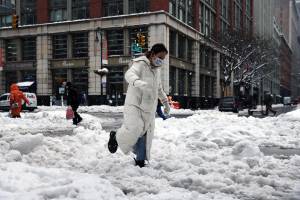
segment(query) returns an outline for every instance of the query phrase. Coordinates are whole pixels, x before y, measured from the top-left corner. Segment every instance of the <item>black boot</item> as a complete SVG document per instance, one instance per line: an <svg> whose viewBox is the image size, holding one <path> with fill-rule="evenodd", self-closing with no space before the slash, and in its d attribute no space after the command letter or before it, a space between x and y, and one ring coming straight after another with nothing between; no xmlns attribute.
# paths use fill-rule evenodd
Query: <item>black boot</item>
<svg viewBox="0 0 300 200"><path fill-rule="evenodd" d="M134 159L135 161L136 166L139 166L141 168L145 166L145 160L138 160Z"/></svg>
<svg viewBox="0 0 300 200"><path fill-rule="evenodd" d="M73 118L73 124L76 125L78 124L76 123L78 123L76 118Z"/></svg>
<svg viewBox="0 0 300 200"><path fill-rule="evenodd" d="M80 118L79 116L77 123L77 124L81 122L82 120L81 116Z"/></svg>
<svg viewBox="0 0 300 200"><path fill-rule="evenodd" d="M118 145L117 141L116 140L116 133L115 131L111 131L110 133L110 137L108 143L108 148L111 153L115 153L117 151Z"/></svg>

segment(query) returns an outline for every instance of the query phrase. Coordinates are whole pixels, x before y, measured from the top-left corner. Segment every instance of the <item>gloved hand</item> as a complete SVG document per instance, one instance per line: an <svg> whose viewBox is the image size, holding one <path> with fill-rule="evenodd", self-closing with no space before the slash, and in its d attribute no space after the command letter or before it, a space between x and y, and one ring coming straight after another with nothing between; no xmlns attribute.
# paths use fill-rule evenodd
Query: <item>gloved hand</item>
<svg viewBox="0 0 300 200"><path fill-rule="evenodd" d="M147 83L143 81L139 80L137 80L132 84L136 87L141 88L145 88L147 85Z"/></svg>
<svg viewBox="0 0 300 200"><path fill-rule="evenodd" d="M166 102L163 102L164 109L164 113L168 115L170 114L170 106L168 101L164 101Z"/></svg>

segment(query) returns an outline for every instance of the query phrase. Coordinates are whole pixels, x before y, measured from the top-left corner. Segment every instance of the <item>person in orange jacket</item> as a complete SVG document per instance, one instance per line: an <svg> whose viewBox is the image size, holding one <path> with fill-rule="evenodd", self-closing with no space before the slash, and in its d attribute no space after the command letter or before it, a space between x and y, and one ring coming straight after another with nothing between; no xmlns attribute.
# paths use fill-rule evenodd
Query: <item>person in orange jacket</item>
<svg viewBox="0 0 300 200"><path fill-rule="evenodd" d="M22 109L22 100L24 100L27 104L28 105L30 104L28 99L25 96L22 91L20 91L18 86L16 85L18 84L12 84L10 87L10 107L11 117L14 118L21 118L20 113Z"/></svg>

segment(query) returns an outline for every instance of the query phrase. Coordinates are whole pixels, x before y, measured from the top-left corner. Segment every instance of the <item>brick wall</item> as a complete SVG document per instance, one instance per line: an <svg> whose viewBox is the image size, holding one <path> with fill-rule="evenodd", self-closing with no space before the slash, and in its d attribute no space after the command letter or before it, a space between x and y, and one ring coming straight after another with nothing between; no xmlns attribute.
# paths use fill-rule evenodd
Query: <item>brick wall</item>
<svg viewBox="0 0 300 200"><path fill-rule="evenodd" d="M47 23L49 19L48 6L48 0L36 0L37 16L37 22L38 24L43 23Z"/></svg>
<svg viewBox="0 0 300 200"><path fill-rule="evenodd" d="M151 12L156 11L163 10L167 12L169 11L169 0L151 0L150 3L150 11L153 11Z"/></svg>

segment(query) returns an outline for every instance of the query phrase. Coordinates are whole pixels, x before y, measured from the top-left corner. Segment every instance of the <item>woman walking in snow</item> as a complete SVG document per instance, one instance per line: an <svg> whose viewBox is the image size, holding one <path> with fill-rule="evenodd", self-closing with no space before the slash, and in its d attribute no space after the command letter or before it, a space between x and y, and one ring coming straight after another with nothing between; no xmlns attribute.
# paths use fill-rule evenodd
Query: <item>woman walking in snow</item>
<svg viewBox="0 0 300 200"><path fill-rule="evenodd" d="M155 114L157 106L157 99L159 98L164 106L164 110L166 114L169 114L170 110L167 97L161 86L160 68L163 66L163 61L168 52L166 48L163 44L158 43L153 46L150 51L143 56L132 60L132 65L125 74L125 79L129 84L126 96L124 108L124 121L121 127L117 132L113 131L110 132L110 136L108 144L108 148L111 153L115 153L119 146L123 153L127 154L131 151L136 154L135 160L137 165L141 167L145 167L145 160L150 160L150 151L154 134L155 118Z"/></svg>

